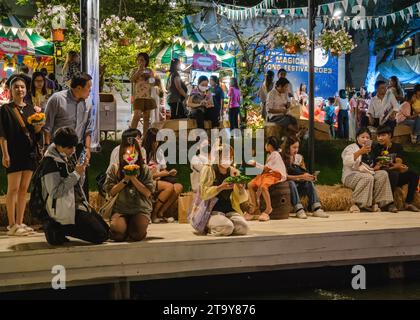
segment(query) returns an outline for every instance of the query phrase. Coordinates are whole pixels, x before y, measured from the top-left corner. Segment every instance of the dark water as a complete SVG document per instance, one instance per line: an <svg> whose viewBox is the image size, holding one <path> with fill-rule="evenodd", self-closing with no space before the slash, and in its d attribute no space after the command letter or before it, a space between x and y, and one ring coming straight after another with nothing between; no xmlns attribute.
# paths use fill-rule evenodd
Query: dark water
<svg viewBox="0 0 420 320"><path fill-rule="evenodd" d="M187 278L144 281L131 284L131 297L135 300L245 300L255 301L262 300L405 300L420 300L420 263L405 263L404 268L404 279L391 280L389 276L389 265L366 265L366 290L354 290L351 286L352 278L351 267L330 267L324 268L237 274ZM65 290L41 290L0 294L0 300L11 299L62 299L66 300L75 299L89 300L94 299L109 299L111 285L105 285L77 287L70 287Z"/></svg>

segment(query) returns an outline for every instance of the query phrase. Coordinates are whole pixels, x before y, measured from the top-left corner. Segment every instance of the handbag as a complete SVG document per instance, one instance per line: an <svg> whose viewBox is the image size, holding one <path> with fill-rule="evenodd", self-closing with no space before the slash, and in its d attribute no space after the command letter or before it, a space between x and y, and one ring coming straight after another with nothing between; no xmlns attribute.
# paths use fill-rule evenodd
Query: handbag
<svg viewBox="0 0 420 320"><path fill-rule="evenodd" d="M98 213L106 220L111 218L112 210L118 197L119 193L117 193L117 194L107 200L104 205L100 208Z"/></svg>
<svg viewBox="0 0 420 320"><path fill-rule="evenodd" d="M200 234L205 234L207 228L207 224L210 218L213 209L218 200L217 197L207 200L202 200L201 198L200 189L196 194L194 198L188 214L188 219L192 227Z"/></svg>
<svg viewBox="0 0 420 320"><path fill-rule="evenodd" d="M190 209L194 198L194 194L193 192L190 192L186 193L181 193L178 199L178 223L188 223L188 212Z"/></svg>
<svg viewBox="0 0 420 320"><path fill-rule="evenodd" d="M98 212L105 220L111 218L112 210L118 197L119 193L119 192L110 198L109 196L105 203L98 211ZM116 164L113 164L112 166L112 170L117 170ZM106 181L106 176L105 179Z"/></svg>

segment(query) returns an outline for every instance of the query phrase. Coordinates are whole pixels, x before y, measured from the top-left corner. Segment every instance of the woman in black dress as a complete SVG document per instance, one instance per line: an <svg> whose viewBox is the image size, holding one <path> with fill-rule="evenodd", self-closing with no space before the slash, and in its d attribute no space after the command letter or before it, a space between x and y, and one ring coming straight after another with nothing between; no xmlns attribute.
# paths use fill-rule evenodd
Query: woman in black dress
<svg viewBox="0 0 420 320"><path fill-rule="evenodd" d="M38 143L42 137L41 131L44 124L30 125L27 121L28 117L35 113L34 108L30 105L25 103L24 99L27 93L27 89L24 79L16 76L11 82L11 90L12 100L9 104L3 105L0 109L0 142L2 154L2 164L6 169L8 184L6 204L8 215L8 235L13 235L17 236L26 235L34 230L23 224L23 219L26 203L26 196L32 174L36 167L38 158Z"/></svg>

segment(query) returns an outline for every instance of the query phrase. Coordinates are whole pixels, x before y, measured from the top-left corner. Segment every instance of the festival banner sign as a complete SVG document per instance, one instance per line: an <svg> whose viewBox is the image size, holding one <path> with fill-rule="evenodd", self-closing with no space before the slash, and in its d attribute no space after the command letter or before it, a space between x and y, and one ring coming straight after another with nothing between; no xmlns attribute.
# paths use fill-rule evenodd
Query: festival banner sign
<svg viewBox="0 0 420 320"><path fill-rule="evenodd" d="M5 38L0 38L0 52L3 53L14 54L21 55L25 55L28 53L27 48L27 41L18 39L13 39L13 40Z"/></svg>
<svg viewBox="0 0 420 320"><path fill-rule="evenodd" d="M212 71L218 69L218 63L217 59L215 55L207 55L195 53L193 56L193 69L198 70L205 70Z"/></svg>
<svg viewBox="0 0 420 320"><path fill-rule="evenodd" d="M281 49L271 50L267 55L268 61L265 71L272 70L277 75L278 70L283 69L287 70L287 79L291 82L294 92L298 89L301 84L305 84L308 89L308 53L302 54L287 54ZM320 48L315 49L315 97L321 97L326 98L337 95L338 88L338 58L326 53ZM261 77L261 84L263 80L263 76Z"/></svg>

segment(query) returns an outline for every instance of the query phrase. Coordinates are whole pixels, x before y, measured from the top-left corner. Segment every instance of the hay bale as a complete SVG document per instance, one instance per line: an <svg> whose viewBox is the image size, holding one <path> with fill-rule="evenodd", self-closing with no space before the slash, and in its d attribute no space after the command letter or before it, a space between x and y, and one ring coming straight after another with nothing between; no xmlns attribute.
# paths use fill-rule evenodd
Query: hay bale
<svg viewBox="0 0 420 320"><path fill-rule="evenodd" d="M408 189L408 185L404 185L404 186L400 188L396 188L395 192L394 193L394 202L396 206L399 210L402 210L404 205L405 200L407 195ZM420 193L416 192L414 198L414 204L416 207L420 208Z"/></svg>
<svg viewBox="0 0 420 320"><path fill-rule="evenodd" d="M7 212L6 205L6 196L4 195L5 196L0 196L0 226L7 226L8 224ZM91 207L92 206L97 212L101 206L105 203L105 199L96 192L90 192L89 194ZM26 207L24 217L24 223L28 225L34 225L39 224L39 221L31 215L31 213L29 210L27 205ZM30 196L29 192L26 199L27 203L28 203Z"/></svg>
<svg viewBox="0 0 420 320"><path fill-rule="evenodd" d="M0 226L7 226L8 224L7 212L6 205L6 195L2 196L0 196ZM28 209L28 206L26 206L24 216L24 220L23 222L28 225L32 225L34 221L32 216ZM28 203L30 195L28 192L26 199L27 204Z"/></svg>
<svg viewBox="0 0 420 320"><path fill-rule="evenodd" d="M401 124L399 124L394 128L393 141L394 143L398 143L402 144L409 143L411 142L411 138L412 128L409 126Z"/></svg>
<svg viewBox="0 0 420 320"><path fill-rule="evenodd" d="M322 206L325 211L348 211L352 204L352 190L341 185L328 186L324 185L317 185L316 187L319 198ZM302 202L306 207L308 203L308 200L306 198Z"/></svg>

